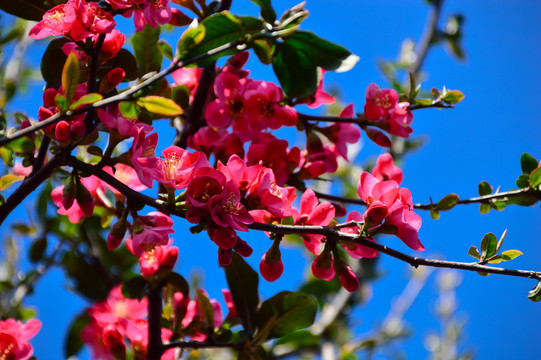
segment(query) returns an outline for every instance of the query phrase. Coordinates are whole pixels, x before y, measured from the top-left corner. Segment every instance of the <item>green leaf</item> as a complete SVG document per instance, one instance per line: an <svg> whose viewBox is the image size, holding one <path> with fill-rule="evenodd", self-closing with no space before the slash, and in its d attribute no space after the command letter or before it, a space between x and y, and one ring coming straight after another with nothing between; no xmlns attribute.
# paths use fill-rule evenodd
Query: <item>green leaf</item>
<svg viewBox="0 0 541 360"><path fill-rule="evenodd" d="M537 285L531 290L530 291L528 295L528 299L532 301L537 302L541 300L541 281L539 281Z"/></svg>
<svg viewBox="0 0 541 360"><path fill-rule="evenodd" d="M415 105L428 106L430 106L434 104L434 100L432 99L414 99L416 100L412 103Z"/></svg>
<svg viewBox="0 0 541 360"><path fill-rule="evenodd" d="M494 209L498 211L500 211L504 210L507 205L507 201L505 200L498 200L494 201L491 201L490 206Z"/></svg>
<svg viewBox="0 0 541 360"><path fill-rule="evenodd" d="M274 51L274 47L267 41L262 39L256 39L251 42L250 45L259 59L261 63L268 65L272 63L272 59Z"/></svg>
<svg viewBox="0 0 541 360"><path fill-rule="evenodd" d="M462 101L464 99L464 95L461 91L457 90L446 90L445 94L442 96L441 100L446 103L453 105L458 103Z"/></svg>
<svg viewBox="0 0 541 360"><path fill-rule="evenodd" d="M493 193L492 192L493 189L488 182L484 181L480 183L478 189L480 197L481 196L489 195Z"/></svg>
<svg viewBox="0 0 541 360"><path fill-rule="evenodd" d="M123 116L129 119L136 119L138 116L140 111L135 103L130 101L123 101L119 103L119 110Z"/></svg>
<svg viewBox="0 0 541 360"><path fill-rule="evenodd" d="M80 72L80 66L79 61L77 57L74 52L71 52L66 61L63 68L62 75L62 85L67 104L70 104L72 100L79 82Z"/></svg>
<svg viewBox="0 0 541 360"><path fill-rule="evenodd" d="M43 257L43 253L44 254L47 247L48 242L46 237L41 237L43 238L38 238L32 245L30 249L30 252L29 257L31 261L36 262L40 261Z"/></svg>
<svg viewBox="0 0 541 360"><path fill-rule="evenodd" d="M63 71L63 67L66 62L67 58L62 49L63 45L69 41L67 38L58 38L51 41L47 47L41 60L40 68L43 78L46 82L46 88L60 88L62 76Z"/></svg>
<svg viewBox="0 0 541 360"><path fill-rule="evenodd" d="M505 229L497 243L496 248L496 253L501 249L501 245L502 246L505 239L507 233L507 229Z"/></svg>
<svg viewBox="0 0 541 360"><path fill-rule="evenodd" d="M521 169L523 173L529 175L533 171L539 166L538 161L531 155L527 153L523 153L521 156Z"/></svg>
<svg viewBox="0 0 541 360"><path fill-rule="evenodd" d="M196 293L196 301L203 321L207 327L207 334L209 335L214 332L214 310L210 301L202 289L198 289Z"/></svg>
<svg viewBox="0 0 541 360"><path fill-rule="evenodd" d="M255 331L255 318L258 304L259 304L258 282L259 280L258 273L251 268L242 257L233 251L232 263L224 268L227 281L236 310L242 324L245 329L251 332Z"/></svg>
<svg viewBox="0 0 541 360"><path fill-rule="evenodd" d="M298 292L290 292L284 291L263 302L257 314L257 322L259 328L270 326L269 338L275 338L283 336L294 331L308 327L313 324L317 311L317 304L315 300L306 294Z"/></svg>
<svg viewBox="0 0 541 360"><path fill-rule="evenodd" d="M481 256L477 248L478 247L472 246L471 245L468 251L468 255L473 257L478 260L480 260Z"/></svg>
<svg viewBox="0 0 541 360"><path fill-rule="evenodd" d="M459 200L459 196L456 194L449 194L443 198L436 204L435 208L440 211L446 211L451 209L457 204Z"/></svg>
<svg viewBox="0 0 541 360"><path fill-rule="evenodd" d="M491 208L492 207L488 204L480 204L480 210L481 214L486 214L490 212Z"/></svg>
<svg viewBox="0 0 541 360"><path fill-rule="evenodd" d="M519 188L525 188L529 186L529 173L527 174L522 174L517 178L516 183Z"/></svg>
<svg viewBox="0 0 541 360"><path fill-rule="evenodd" d="M164 97L152 95L137 99L136 103L143 108L152 113L166 117L170 117L174 116L181 115L183 112L182 108L172 100Z"/></svg>
<svg viewBox="0 0 541 360"><path fill-rule="evenodd" d="M126 281L122 283L121 291L124 297L131 299L137 299L141 300L146 294L146 287L148 283L142 276L136 275Z"/></svg>
<svg viewBox="0 0 541 360"><path fill-rule="evenodd" d="M163 39L159 39L157 43L158 50L168 59L171 60L174 58L172 49L168 42Z"/></svg>
<svg viewBox="0 0 541 360"><path fill-rule="evenodd" d="M270 0L250 0L253 2L257 4L261 9L261 17L267 22L271 24L275 22L277 17L276 13L273 8Z"/></svg>
<svg viewBox="0 0 541 360"><path fill-rule="evenodd" d="M486 233L481 242L481 256L482 254L481 260L483 260L491 257L496 254L498 241L496 237L493 233Z"/></svg>
<svg viewBox="0 0 541 360"><path fill-rule="evenodd" d="M42 0L18 0L16 1L0 1L0 9L10 14L14 15L23 19L34 21L41 21L44 14L48 10L52 7L46 1Z"/></svg>
<svg viewBox="0 0 541 360"><path fill-rule="evenodd" d="M102 95L98 93L90 93L83 96L78 100L74 102L69 106L70 110L74 110L81 106L86 105L92 104L103 99Z"/></svg>
<svg viewBox="0 0 541 360"><path fill-rule="evenodd" d="M305 53L299 51L285 42L276 44L276 50L272 65L275 73L286 95L293 98L305 98L315 93L318 85L318 73L317 66L313 64L311 60L307 57Z"/></svg>
<svg viewBox="0 0 541 360"><path fill-rule="evenodd" d="M24 179L24 176L20 175L8 174L1 177L0 178L0 191L4 190L8 188L15 182L20 181Z"/></svg>
<svg viewBox="0 0 541 360"><path fill-rule="evenodd" d="M431 209L430 211L430 215L432 219L437 220L440 218L440 213L439 211L435 209Z"/></svg>
<svg viewBox="0 0 541 360"><path fill-rule="evenodd" d="M327 70L332 70L336 72L346 72L353 68L360 58L341 46L323 39L312 33L307 31L297 31L284 40L288 45L305 54L308 59L315 65Z"/></svg>
<svg viewBox="0 0 541 360"><path fill-rule="evenodd" d="M508 261L514 259L519 256L524 254L522 252L518 250L513 249L511 250L507 250L502 252L501 255L504 261Z"/></svg>
<svg viewBox="0 0 541 360"><path fill-rule="evenodd" d="M82 348L84 344L81 338L81 333L84 328L89 324L91 319L86 310L85 310L74 319L70 325L65 339L64 346L65 357L69 358L77 354Z"/></svg>
<svg viewBox="0 0 541 360"><path fill-rule="evenodd" d="M31 154L35 151L36 147L34 141L29 138L31 137L26 136L12 141L7 145L7 147L17 154Z"/></svg>
<svg viewBox="0 0 541 360"><path fill-rule="evenodd" d="M206 33L206 29L204 25L194 23L193 26L191 25L186 29L179 39L177 46L177 56L181 57L191 49L202 42L204 38Z"/></svg>
<svg viewBox="0 0 541 360"><path fill-rule="evenodd" d="M126 49L122 48L115 56L107 61L99 67L98 72L98 78L102 78L106 75L112 70L116 68L120 68L124 70L125 74L123 81L131 81L137 79L139 75L138 64L137 60L131 52Z"/></svg>
<svg viewBox="0 0 541 360"><path fill-rule="evenodd" d="M536 191L540 184L541 186L541 167L537 167L530 175L529 182L531 187Z"/></svg>
<svg viewBox="0 0 541 360"><path fill-rule="evenodd" d="M160 37L160 29L146 24L142 31L134 34L131 41L138 67L139 73L139 77L141 77L148 73L155 71L160 71L162 63L163 57L162 53L158 49L157 43Z"/></svg>
<svg viewBox="0 0 541 360"><path fill-rule="evenodd" d="M313 334L308 330L300 330L288 334L278 339L275 343L275 347L287 344L288 348L297 349L313 347L318 345L320 341L320 337Z"/></svg>
<svg viewBox="0 0 541 360"><path fill-rule="evenodd" d="M175 272L170 272L163 280L163 282L167 283L172 285L185 296L189 296L189 285L185 278L179 274Z"/></svg>

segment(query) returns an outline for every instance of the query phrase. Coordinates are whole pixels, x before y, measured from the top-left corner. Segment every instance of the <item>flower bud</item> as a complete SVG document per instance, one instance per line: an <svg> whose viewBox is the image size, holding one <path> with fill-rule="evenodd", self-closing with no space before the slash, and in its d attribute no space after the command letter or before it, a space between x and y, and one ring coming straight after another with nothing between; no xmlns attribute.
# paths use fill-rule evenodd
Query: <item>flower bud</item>
<svg viewBox="0 0 541 360"><path fill-rule="evenodd" d="M284 266L281 257L281 253L279 247L280 240L274 240L273 244L269 250L264 254L259 264L260 272L264 279L270 282L273 282L280 278L284 270Z"/></svg>
<svg viewBox="0 0 541 360"><path fill-rule="evenodd" d="M218 251L218 262L220 266L224 267L230 265L232 261L232 251L231 249L227 249L219 248Z"/></svg>
<svg viewBox="0 0 541 360"><path fill-rule="evenodd" d="M326 245L322 253L317 256L314 260L311 267L313 275L317 278L329 281L333 279L335 275L335 271L333 266L334 260L332 254L328 245Z"/></svg>
<svg viewBox="0 0 541 360"><path fill-rule="evenodd" d="M240 255L244 257L249 257L253 253L253 249L248 245L248 243L243 240L239 238L237 238L237 242L234 249Z"/></svg>
<svg viewBox="0 0 541 360"><path fill-rule="evenodd" d="M171 9L172 16L170 21L169 22L170 25L177 26L183 26L190 25L193 20L193 19L188 16L181 11L181 10L174 8Z"/></svg>
<svg viewBox="0 0 541 360"><path fill-rule="evenodd" d="M366 128L365 131L368 137L375 143L380 146L385 147L389 147L391 146L391 142L389 138L382 132L378 130L371 128Z"/></svg>
<svg viewBox="0 0 541 360"><path fill-rule="evenodd" d="M76 187L75 180L73 176L69 176L66 183L65 183L62 196L62 203L63 207L67 210L71 207L75 199L76 195Z"/></svg>
<svg viewBox="0 0 541 360"><path fill-rule="evenodd" d="M66 121L61 121L56 124L55 131L55 138L60 141L65 142L69 141L71 130L69 123Z"/></svg>
<svg viewBox="0 0 541 360"><path fill-rule="evenodd" d="M345 263L340 259L335 264L335 269L338 274L339 279L342 285L347 291L351 293L357 291L359 288L359 281L357 277L353 271L350 266Z"/></svg>
<svg viewBox="0 0 541 360"><path fill-rule="evenodd" d="M85 186L81 182L79 178L76 178L76 199L79 206L85 215L88 217L92 216L94 209L94 198Z"/></svg>
<svg viewBox="0 0 541 360"><path fill-rule="evenodd" d="M115 249L119 246L123 239L127 229L127 225L126 216L123 215L112 227L107 239L107 248L111 251Z"/></svg>
<svg viewBox="0 0 541 360"><path fill-rule="evenodd" d="M112 325L107 325L103 331L103 342L106 348L113 357L114 360L126 360L126 347L124 343L123 337L117 329Z"/></svg>

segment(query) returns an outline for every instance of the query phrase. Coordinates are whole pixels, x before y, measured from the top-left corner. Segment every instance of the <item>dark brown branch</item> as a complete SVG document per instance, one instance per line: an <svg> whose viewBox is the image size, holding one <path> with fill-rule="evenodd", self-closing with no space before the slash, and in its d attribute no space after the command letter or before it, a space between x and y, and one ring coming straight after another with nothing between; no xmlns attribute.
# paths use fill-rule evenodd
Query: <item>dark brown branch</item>
<svg viewBox="0 0 541 360"><path fill-rule="evenodd" d="M44 166L42 167L32 176L27 177L19 187L6 200L4 204L0 206L0 226L7 217L29 194L36 190L39 185L49 178L55 169L63 164L63 162L59 156L55 156Z"/></svg>
<svg viewBox="0 0 541 360"><path fill-rule="evenodd" d="M105 38L106 34L100 34L94 46L91 50L91 54L88 68L87 89L87 93L92 93L96 91L97 79L97 73L99 65L99 57ZM87 113L85 117L85 123L87 135L89 133L96 118L96 113L95 109L90 109Z"/></svg>
<svg viewBox="0 0 541 360"><path fill-rule="evenodd" d="M210 90L213 84L214 76L215 62L203 69L192 104L187 112L185 117L184 126L182 130L175 139L173 144L182 148L186 148L189 137L194 135L201 127L205 126L205 121L202 117Z"/></svg>
<svg viewBox="0 0 541 360"><path fill-rule="evenodd" d="M164 348L161 339L161 328L162 306L162 288L161 286L154 288L149 285L148 296L148 339L147 360L160 360L165 349Z"/></svg>
<svg viewBox="0 0 541 360"><path fill-rule="evenodd" d="M240 41L235 41L230 43L220 46L186 61L177 60L172 62L170 66L137 85L126 90L126 91L86 106L79 109L66 111L65 113L58 113L45 120L17 132L0 140L0 147L4 146L10 142L67 118L77 115L85 113L91 110L96 110L121 101L131 100L136 93L145 88L160 80L174 71L178 69L205 59L209 57L236 47L244 42Z"/></svg>
<svg viewBox="0 0 541 360"><path fill-rule="evenodd" d="M415 63L411 66L410 70L414 75L418 74L428 54L432 41L438 30L437 28L439 19L441 14L441 9L443 4L443 0L433 0L433 7L431 15L428 20L423 34L421 39L416 53L417 57Z"/></svg>
<svg viewBox="0 0 541 360"><path fill-rule="evenodd" d="M41 142L40 148L36 157L33 162L32 166L32 170L29 176L29 177L33 177L39 169L41 169L44 163L49 147L51 140L48 136L44 135L42 139L42 144Z"/></svg>
<svg viewBox="0 0 541 360"><path fill-rule="evenodd" d="M335 241L352 242L371 248L408 263L414 267L425 266L458 269L531 278L541 280L541 272L500 268L483 265L476 263L469 263L437 260L413 257L383 245L374 242L357 235L341 232L338 229L353 225L354 223L339 224L335 226L311 226L271 224L255 222L247 226L250 229L276 233L279 234L318 234ZM141 202L163 212L181 217L184 217L184 213L170 209L162 202L135 191L123 184L107 173L93 165L87 164L72 157L67 160L68 165L88 172L98 177L121 192L131 200Z"/></svg>
<svg viewBox="0 0 541 360"><path fill-rule="evenodd" d="M171 342L163 344L163 347L165 350L173 348L182 348L180 349L187 348L194 349L215 348L231 348L239 350L243 348L243 343L225 343L210 341L205 341L201 342L197 341L178 341L174 342Z"/></svg>
<svg viewBox="0 0 541 360"><path fill-rule="evenodd" d="M476 203L483 204L481 203L488 204L494 200L504 200L511 197L515 197L530 196L535 199L535 196L530 188L527 188L511 190L504 192L482 196L459 200L456 205L463 205ZM367 205L363 200L338 196L316 192L315 193L318 198L333 201L358 205ZM418 203L413 205L413 209L424 210L429 210L434 207L435 204L422 204Z"/></svg>

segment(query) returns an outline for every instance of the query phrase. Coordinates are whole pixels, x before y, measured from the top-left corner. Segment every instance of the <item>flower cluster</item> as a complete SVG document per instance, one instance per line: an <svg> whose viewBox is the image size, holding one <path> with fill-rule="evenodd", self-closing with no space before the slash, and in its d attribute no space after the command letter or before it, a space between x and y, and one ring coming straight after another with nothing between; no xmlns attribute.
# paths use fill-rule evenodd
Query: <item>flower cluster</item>
<svg viewBox="0 0 541 360"><path fill-rule="evenodd" d="M367 119L376 121L391 134L402 137L408 137L413 130L410 126L413 120L413 115L409 107L409 102L399 102L399 97L396 91L392 89L380 89L378 85L371 83L367 88L365 97L366 101L364 108L364 115Z"/></svg>
<svg viewBox="0 0 541 360"><path fill-rule="evenodd" d="M91 350L93 359L102 360L125 359L129 348L133 354L134 359L146 359L148 343L148 323L146 319L148 302L144 296L141 300L124 298L119 285L111 290L106 300L94 304L87 312L90 318L90 322L82 331L81 336L82 340ZM197 302L179 292L173 294L172 305L172 313L169 319L180 337L189 337L193 340L201 341L206 339L206 334L203 333L205 326L201 316L201 310ZM214 324L209 325L216 328L222 324L223 318L221 307L218 301L214 299L209 299L214 311ZM231 301L231 296L228 291L224 290L224 295L230 316L237 316ZM161 360L171 360L176 358L174 349L169 349L162 354ZM167 329L162 329L162 341L168 341L174 333ZM202 290L198 290L203 296L207 296Z"/></svg>

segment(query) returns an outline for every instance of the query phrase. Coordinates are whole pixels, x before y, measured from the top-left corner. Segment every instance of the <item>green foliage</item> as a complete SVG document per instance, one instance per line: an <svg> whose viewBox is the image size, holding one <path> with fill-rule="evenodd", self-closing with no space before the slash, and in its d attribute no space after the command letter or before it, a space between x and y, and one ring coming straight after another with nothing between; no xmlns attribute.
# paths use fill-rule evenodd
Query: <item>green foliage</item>
<svg viewBox="0 0 541 360"><path fill-rule="evenodd" d="M80 73L80 66L79 61L76 56L74 52L71 52L66 61L63 68L61 79L62 83L62 87L64 91L64 95L66 99L66 104L71 104L76 88L79 83Z"/></svg>
<svg viewBox="0 0 541 360"><path fill-rule="evenodd" d="M271 24L273 24L275 21L277 17L276 13L272 7L271 2L270 0L250 0L253 2L257 4L261 9L261 17L267 22Z"/></svg>
<svg viewBox="0 0 541 360"><path fill-rule="evenodd" d="M64 349L65 357L69 358L77 354L82 348L84 344L81 339L81 333L84 328L90 323L90 317L85 310L77 316L75 318L72 322L68 328L67 334L65 340Z"/></svg>
<svg viewBox="0 0 541 360"><path fill-rule="evenodd" d="M266 332L266 336L263 337L263 340L270 338L278 338L294 331L308 327L314 322L318 307L316 302L310 296L300 292L293 292L283 291L263 302L257 314L257 323L260 332Z"/></svg>
<svg viewBox="0 0 541 360"><path fill-rule="evenodd" d="M174 116L181 115L183 112L182 108L176 103L172 100L164 97L151 95L137 99L136 104L141 107L154 114L165 117L170 117Z"/></svg>
<svg viewBox="0 0 541 360"><path fill-rule="evenodd" d="M541 281L539 281L535 287L531 290L530 291L528 295L528 299L535 302L539 302L541 299Z"/></svg>
<svg viewBox="0 0 541 360"><path fill-rule="evenodd" d="M224 268L228 285L231 292L232 299L243 327L250 332L255 331L255 320L257 308L259 301L258 285L259 279L258 275L245 261L242 257L233 251L233 256L231 264Z"/></svg>
<svg viewBox="0 0 541 360"><path fill-rule="evenodd" d="M143 31L135 33L131 41L138 67L139 73L139 77L142 77L147 74L154 71L158 72L161 68L163 57L162 53L160 52L157 44L160 37L160 29L152 27L146 24Z"/></svg>

